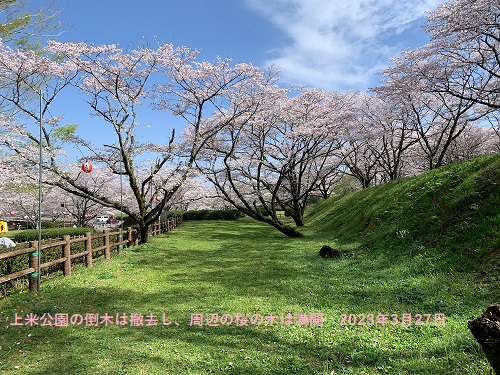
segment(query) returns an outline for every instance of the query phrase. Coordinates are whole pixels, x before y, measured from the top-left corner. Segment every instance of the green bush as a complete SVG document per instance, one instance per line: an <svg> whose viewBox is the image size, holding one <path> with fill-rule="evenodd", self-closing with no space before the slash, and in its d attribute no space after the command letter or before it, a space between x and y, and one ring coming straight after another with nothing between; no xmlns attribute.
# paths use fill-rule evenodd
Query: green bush
<svg viewBox="0 0 500 375"><path fill-rule="evenodd" d="M93 228L88 228L85 227L81 228L58 228L42 229L42 239L59 238L65 235L76 236L85 235L85 233L94 231ZM38 230L26 230L15 234L11 239L15 242L38 241Z"/></svg>
<svg viewBox="0 0 500 375"><path fill-rule="evenodd" d="M64 227L64 223L63 222L55 221L53 222L42 222L42 229L46 229L59 228ZM30 229L34 229L36 228L32 228Z"/></svg>
<svg viewBox="0 0 500 375"><path fill-rule="evenodd" d="M65 227L63 222L55 221L51 221L49 222L42 222L42 229L59 228ZM37 226L36 223L30 222L25 222L24 225L20 225L23 227L26 227L26 229L36 229ZM15 228L13 224L10 228L10 229Z"/></svg>
<svg viewBox="0 0 500 375"><path fill-rule="evenodd" d="M173 211L169 211L166 213L166 217L169 218L183 217L183 212L180 210L171 210Z"/></svg>
<svg viewBox="0 0 500 375"><path fill-rule="evenodd" d="M233 210L205 210L187 211L183 213L184 220L234 220L244 217L244 214L234 208Z"/></svg>

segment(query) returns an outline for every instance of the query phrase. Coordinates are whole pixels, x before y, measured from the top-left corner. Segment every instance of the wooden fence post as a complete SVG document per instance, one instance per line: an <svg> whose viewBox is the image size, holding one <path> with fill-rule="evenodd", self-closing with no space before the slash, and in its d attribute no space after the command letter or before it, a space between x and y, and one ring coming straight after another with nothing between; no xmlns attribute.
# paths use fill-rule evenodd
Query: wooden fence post
<svg viewBox="0 0 500 375"><path fill-rule="evenodd" d="M139 229L129 227L126 231L127 238L124 239L125 231L121 229L117 232L113 232L113 236L118 235L117 241L112 239L109 231L105 231L104 234L94 236L89 232L85 234L84 238L72 238L68 235L63 236L63 241L57 239L51 243L44 244L44 249L59 249L60 258L43 263L49 268L56 264L63 272L64 276L71 276L72 272L72 259L85 257L85 263L86 267L92 267L93 263L93 252L97 249L104 250L104 255L106 260L111 259L111 251L112 247L119 245L118 251L119 255L123 250L123 246L131 247L139 245ZM6 275L0 275L0 283L16 279L24 276L28 276L29 282L29 292L39 291L40 285L41 268L39 265L43 252L38 250L39 246L37 241L31 241L28 248L14 251L12 253L0 254L1 259L13 258L19 255L28 255L29 259L28 269ZM159 221L153 224L153 228L155 235L161 234L168 226L173 224L172 220L167 221ZM85 251L71 254L71 244L85 242ZM103 238L104 246L100 246L100 241L96 249L92 249L92 239Z"/></svg>
<svg viewBox="0 0 500 375"><path fill-rule="evenodd" d="M62 257L66 259L65 260L63 266L63 275L68 277L71 276L71 249L70 236L68 235L64 235L62 239L66 242L62 245Z"/></svg>
<svg viewBox="0 0 500 375"><path fill-rule="evenodd" d="M134 246L138 246L139 242L139 236L138 229L134 229L134 242L133 240Z"/></svg>
<svg viewBox="0 0 500 375"><path fill-rule="evenodd" d="M35 272L34 272L29 275L29 290L30 292L34 292L38 290L39 289L38 276L40 271L38 268L38 263L39 253L37 249L38 249L38 242L36 241L31 241L29 244L30 247L36 249L34 252L30 253L29 260L29 267L31 268L35 268Z"/></svg>
<svg viewBox="0 0 500 375"><path fill-rule="evenodd" d="M130 227L127 227L127 240L126 244L127 248L131 247L133 243L132 242L132 231Z"/></svg>
<svg viewBox="0 0 500 375"><path fill-rule="evenodd" d="M108 260L111 258L110 251L110 244L109 231L106 230L104 233L104 237L105 255L105 259Z"/></svg>
<svg viewBox="0 0 500 375"><path fill-rule="evenodd" d="M86 267L92 267L93 263L93 259L92 242L92 234L89 232L87 232L86 235L85 244L86 260Z"/></svg>
<svg viewBox="0 0 500 375"><path fill-rule="evenodd" d="M119 241L117 253L120 254L124 253L123 252L123 242L124 244L123 237L123 232L121 227L119 230L118 241Z"/></svg>

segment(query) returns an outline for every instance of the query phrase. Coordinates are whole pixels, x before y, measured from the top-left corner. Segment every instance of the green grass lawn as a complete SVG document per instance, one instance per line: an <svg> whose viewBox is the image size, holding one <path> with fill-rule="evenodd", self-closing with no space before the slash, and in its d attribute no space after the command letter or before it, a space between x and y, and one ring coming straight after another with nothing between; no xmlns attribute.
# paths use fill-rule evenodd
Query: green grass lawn
<svg viewBox="0 0 500 375"><path fill-rule="evenodd" d="M361 250L357 242L336 243L328 232L315 232L312 227L303 229L306 236L300 239L288 239L274 229L247 219L234 222L186 222L178 229L147 244L131 249L109 261L97 261L93 268L77 268L70 278L54 277L44 281L40 293L15 293L0 301L0 374L329 374L489 374L489 366L479 346L467 329L467 321L479 316L495 297L490 286L476 282L472 274L442 270L434 264L437 259L423 255L402 255L396 261L383 252L371 253ZM54 327L10 326L16 313L22 317L32 312L39 314L107 314L112 316L128 314L156 315L159 326L114 325ZM380 314L394 314L446 314L446 326L423 325L407 327L377 324L341 327L341 314ZM318 256L319 248L326 243L339 247L346 255L341 260L325 260ZM323 326L296 325L299 314L323 314ZM204 319L203 326L190 325L192 314L203 314L204 318L218 313L219 326L207 326L208 319ZM252 324L251 319L273 314L279 317L274 325ZM237 325L234 319L239 314L249 314L248 326ZM294 324L286 325L280 323L281 314L291 316ZM227 324L220 325L222 315Z"/></svg>

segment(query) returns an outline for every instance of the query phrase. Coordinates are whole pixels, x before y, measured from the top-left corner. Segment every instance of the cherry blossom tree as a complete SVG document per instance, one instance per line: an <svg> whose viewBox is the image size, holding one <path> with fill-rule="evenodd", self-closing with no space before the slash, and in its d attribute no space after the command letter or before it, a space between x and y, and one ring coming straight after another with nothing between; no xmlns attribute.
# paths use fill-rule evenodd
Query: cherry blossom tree
<svg viewBox="0 0 500 375"><path fill-rule="evenodd" d="M373 148L368 146L368 144L364 136L361 138L356 138L350 137L344 148L342 150L342 161L341 170L345 173L357 179L361 185L362 188L366 188L372 186L376 180L376 177L381 173L377 155L373 152Z"/></svg>
<svg viewBox="0 0 500 375"><path fill-rule="evenodd" d="M36 228L39 221L38 208L38 185L36 181L25 177L23 173L8 163L3 162L1 167L2 171L2 181L0 181L0 188L2 195L0 206L0 212L11 215L10 217L26 222L32 228ZM50 199L56 194L51 186L43 186L42 191L43 196L47 198L42 208L42 215L46 214L50 208Z"/></svg>
<svg viewBox="0 0 500 375"><path fill-rule="evenodd" d="M497 0L454 0L440 5L432 12L428 13L428 21L425 27L432 39L427 48L433 50L436 57L447 61L447 76L442 79L435 80L437 89L464 100L470 100L496 110L500 108L499 96L500 90L500 6Z"/></svg>
<svg viewBox="0 0 500 375"><path fill-rule="evenodd" d="M334 189L342 180L345 174L341 172L338 168L341 164L338 160L334 160L329 166L325 167L326 170L324 174L320 171L318 172L319 178L318 186L316 191L312 193L312 198L317 197L325 199L331 196ZM336 168L333 166L337 166Z"/></svg>
<svg viewBox="0 0 500 375"><path fill-rule="evenodd" d="M111 171L101 168L97 168L90 173L84 173L81 169L81 165L70 165L65 168L68 174L76 181L90 191L95 195L112 196L120 195L120 202L125 202L129 206L133 205L129 190L120 185L119 177L115 176ZM57 202L54 202L54 216L69 215L76 219L76 225L82 227L90 225L92 220L107 208L93 200L88 196L77 195L60 188L56 188L59 193ZM120 211L115 209L117 215Z"/></svg>
<svg viewBox="0 0 500 375"><path fill-rule="evenodd" d="M305 209L310 197L319 191L322 185L338 173L338 168L341 162L340 155L340 150L344 142L345 124L351 116L349 103L345 95L334 92L328 92L316 89L302 89L297 95L286 100L286 105L279 109L276 127L278 136L272 142L268 151L273 159L282 160L281 166L274 172L283 174L284 180L280 192L277 196L278 203L294 221L297 227L304 226L303 217Z"/></svg>
<svg viewBox="0 0 500 375"><path fill-rule="evenodd" d="M263 76L259 69L247 64L237 64L231 68L229 60L219 60L215 63L195 61L198 53L185 48L176 48L171 44L161 45L155 50L146 47L126 52L114 46L90 46L83 43L59 43L53 41L39 54L12 50L4 46L0 50L0 73L5 83L0 89L0 98L13 109L40 123L40 117L32 99L42 81L47 92L41 113L46 116L48 106L62 89L71 84L76 86L86 95L88 104L96 116L114 132L116 140L100 145L90 144L78 136L76 127L59 125L62 119L44 116L42 142L45 152L43 167L46 171L46 182L83 198L89 198L105 207L120 209L131 217L139 227L141 242L148 241L148 227L156 221L167 204L184 182L191 171L195 158L205 143L216 134L219 128L203 126L204 117L223 110L230 97L235 101L248 84L253 87ZM75 145L81 150L86 150L88 160L118 176L122 176L134 198L133 204L122 204L116 191L111 195L90 188L65 170L62 163L62 149ZM148 105L150 109L164 110L185 120L188 136L179 143L175 143L175 134L140 142L136 136L141 114ZM39 143L32 126L11 122L0 141L29 165L37 165L35 148ZM247 110L247 104L233 112L234 117ZM147 159L155 161L145 166Z"/></svg>
<svg viewBox="0 0 500 375"><path fill-rule="evenodd" d="M446 164L469 159L482 155L490 154L499 151L500 142L493 129L472 123L467 126L459 137L454 140L450 146L450 149L445 159Z"/></svg>
<svg viewBox="0 0 500 375"><path fill-rule="evenodd" d="M217 193L211 184L208 183L205 178L195 171L193 171L166 206L165 210L170 211L175 210L186 211L191 210L214 209L223 209L227 205Z"/></svg>
<svg viewBox="0 0 500 375"><path fill-rule="evenodd" d="M255 219L269 224L288 236L297 237L301 236L300 232L285 223L277 211L285 211L294 221L297 227L302 226L304 210L310 196L320 189L321 181L336 173L338 164L334 156L342 144L341 131L345 113L344 96L337 93L330 93L315 89L303 89L296 95L288 89L279 89L271 78L268 85L247 93L247 101L254 104L254 109L246 116L234 117L231 112L210 119L218 123L229 117L234 118L207 144L197 163L199 169L215 186L220 194L235 207L242 212ZM237 109L240 102L234 102L232 109Z"/></svg>
<svg viewBox="0 0 500 375"><path fill-rule="evenodd" d="M301 233L294 228L284 223L278 215L278 211L283 209L279 202L279 195L285 179L285 172L288 166L280 148L282 139L278 126L281 117L272 109L283 107L289 90L281 89L275 85L275 72L269 72L266 80L234 97L230 108L206 120L206 126L211 127L216 126L220 128L219 132L206 143L196 162L198 169L215 187L218 193L235 208L254 219L271 225L289 237L300 237ZM236 116L242 104L247 108L244 114Z"/></svg>
<svg viewBox="0 0 500 375"><path fill-rule="evenodd" d="M341 164L338 169L343 173L351 176L358 180L363 188L371 186L381 171L378 158L378 152L375 152L378 139L372 129L373 124L367 121L366 108L365 108L367 101L363 93L354 93L350 98L350 105L351 115L347 122L349 124L342 135L344 142L340 151Z"/></svg>
<svg viewBox="0 0 500 375"><path fill-rule="evenodd" d="M419 141L413 127L411 113L405 105L399 99L391 100L391 98L381 95L361 95L360 106L359 112L362 118L359 121L367 137L367 146L373 156L377 162L383 180L393 180L397 179L403 175L405 166L408 162L407 153L408 149Z"/></svg>
<svg viewBox="0 0 500 375"><path fill-rule="evenodd" d="M448 68L448 61L437 58L432 49L426 47L418 49L407 51L392 59L394 66L386 69L383 73L385 79L380 87L373 89L373 91L406 103L406 107L410 110L414 129L418 136L418 141L427 159L429 169L433 169L443 165L447 153L451 144L462 132L470 122L477 121L485 115L484 111L478 110L476 101L464 96L453 95L438 89L438 82L442 81L444 76L452 73ZM461 85L463 93L467 90L467 81L463 81ZM428 72L439 72L433 75Z"/></svg>

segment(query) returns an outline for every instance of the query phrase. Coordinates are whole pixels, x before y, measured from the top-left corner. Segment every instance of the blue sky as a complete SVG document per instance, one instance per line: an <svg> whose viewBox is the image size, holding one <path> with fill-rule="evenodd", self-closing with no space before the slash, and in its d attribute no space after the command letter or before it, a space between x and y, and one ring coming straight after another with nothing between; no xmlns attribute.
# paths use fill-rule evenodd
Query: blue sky
<svg viewBox="0 0 500 375"><path fill-rule="evenodd" d="M432 0L193 0L144 0L137 2L118 0L57 0L66 33L60 36L59 40L84 41L95 44L118 44L123 48L135 46L145 39L150 42L168 42L201 50L203 59L213 61L216 56L231 58L236 62L249 62L261 67L267 67L273 64L282 72L281 76L284 83L297 83L329 90L364 90L377 84L379 72L389 64L388 57L394 56L404 49L416 47L425 43L427 39L420 26L424 21L423 14L444 1Z"/></svg>
<svg viewBox="0 0 500 375"><path fill-rule="evenodd" d="M263 68L273 65L281 71L281 84L301 84L328 90L366 90L377 85L379 78L378 73L389 64L389 57L398 55L402 50L419 46L428 40L421 28L425 13L444 1L432 0L182 0L144 0L137 2L118 0L57 0L63 33L56 38L60 41L85 42L92 44L117 44L124 49L135 47L146 41L153 46L158 42L169 42L201 51L200 59L214 61L217 57L232 58L234 62L247 62ZM112 143L114 138L100 119L89 116L90 108L71 94L65 94L51 105L54 115L64 114L63 123L78 123L80 135L99 144ZM144 124L141 133L142 140L157 139L159 134L168 139L172 126L180 134L184 125L167 114L149 111L148 117L139 119Z"/></svg>

